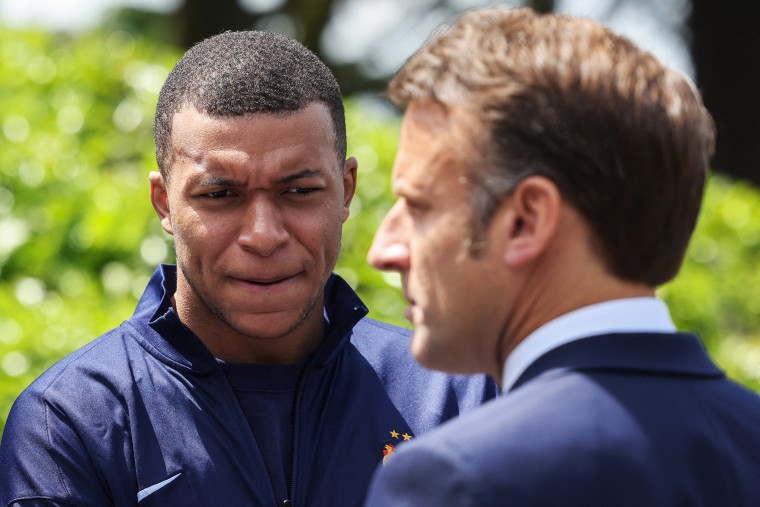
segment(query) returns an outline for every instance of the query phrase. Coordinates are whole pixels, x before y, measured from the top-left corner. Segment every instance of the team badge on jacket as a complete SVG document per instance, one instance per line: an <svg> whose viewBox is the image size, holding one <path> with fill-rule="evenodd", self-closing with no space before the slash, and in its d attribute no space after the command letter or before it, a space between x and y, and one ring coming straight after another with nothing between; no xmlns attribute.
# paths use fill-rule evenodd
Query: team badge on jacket
<svg viewBox="0 0 760 507"><path fill-rule="evenodd" d="M401 434L394 429L389 432L391 438L384 442L383 455L383 464L385 464L393 452L395 452L397 443L410 440L414 437L409 433L405 432Z"/></svg>

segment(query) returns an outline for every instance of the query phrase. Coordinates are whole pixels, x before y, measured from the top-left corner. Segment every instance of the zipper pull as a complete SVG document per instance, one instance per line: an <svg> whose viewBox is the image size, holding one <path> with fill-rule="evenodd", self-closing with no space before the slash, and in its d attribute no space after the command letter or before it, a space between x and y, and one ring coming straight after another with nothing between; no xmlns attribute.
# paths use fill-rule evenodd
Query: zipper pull
<svg viewBox="0 0 760 507"><path fill-rule="evenodd" d="M283 507L293 507L294 504L293 503L291 500L284 500L283 505Z"/></svg>

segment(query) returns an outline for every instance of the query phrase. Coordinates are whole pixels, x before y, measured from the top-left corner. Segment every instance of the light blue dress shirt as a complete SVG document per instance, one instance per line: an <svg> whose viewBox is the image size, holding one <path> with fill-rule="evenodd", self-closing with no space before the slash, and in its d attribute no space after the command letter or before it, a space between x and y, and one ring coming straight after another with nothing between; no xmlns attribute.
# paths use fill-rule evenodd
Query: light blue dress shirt
<svg viewBox="0 0 760 507"><path fill-rule="evenodd" d="M567 343L583 338L612 333L635 333L646 332L659 333L676 331L666 304L660 299L653 297L638 297L612 300L584 307L565 314L541 326L519 343L506 359L502 376L502 391L507 393L519 377L534 361L549 351Z"/></svg>

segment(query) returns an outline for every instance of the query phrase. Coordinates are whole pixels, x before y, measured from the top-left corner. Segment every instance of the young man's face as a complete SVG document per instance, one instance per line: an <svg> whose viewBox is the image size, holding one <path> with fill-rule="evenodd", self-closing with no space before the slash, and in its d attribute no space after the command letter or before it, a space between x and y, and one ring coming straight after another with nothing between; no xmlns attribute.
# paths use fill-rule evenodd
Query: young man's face
<svg viewBox="0 0 760 507"><path fill-rule="evenodd" d="M369 254L369 260L377 269L400 271L406 299L410 302L405 316L414 324L412 351L418 361L426 367L455 372L483 371L485 361L493 361L495 343L500 333L499 322L505 317L499 309L506 294L503 284L503 264L491 240L476 258L470 253L472 205L469 171L484 169L478 166L480 144L476 141L484 135L482 124L469 112L446 110L440 106L412 102L403 121L399 149L393 168L393 189L398 199L383 221Z"/></svg>
<svg viewBox="0 0 760 507"><path fill-rule="evenodd" d="M181 318L218 355L226 355L228 360L257 360L244 352L252 349L251 337L272 356L271 361L299 360L288 356L290 341L321 339L323 290L339 254L342 223L347 219L356 181L356 164L354 158L341 165L337 159L332 121L325 104L313 103L302 110L284 115L256 114L226 117L210 116L188 107L174 115L172 139L173 160L168 183L154 173L151 178L152 198L166 231L174 235L178 268L176 305Z"/></svg>

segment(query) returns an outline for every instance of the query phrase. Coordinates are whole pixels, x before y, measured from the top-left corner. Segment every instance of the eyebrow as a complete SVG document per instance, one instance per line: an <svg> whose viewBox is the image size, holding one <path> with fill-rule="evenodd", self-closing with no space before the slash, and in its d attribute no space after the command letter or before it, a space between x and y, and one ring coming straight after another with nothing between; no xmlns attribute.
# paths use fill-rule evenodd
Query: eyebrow
<svg viewBox="0 0 760 507"><path fill-rule="evenodd" d="M209 174L205 174L196 179L196 183L203 186L233 186L231 187L239 186L243 186L244 182Z"/></svg>
<svg viewBox="0 0 760 507"><path fill-rule="evenodd" d="M284 184L287 183L291 183L295 181L323 175L323 171L315 169L306 169L296 173L286 176L278 180L278 183Z"/></svg>
<svg viewBox="0 0 760 507"><path fill-rule="evenodd" d="M204 174L197 179L196 183L203 186L216 186L235 187L244 186L245 182L210 174ZM323 171L315 169L306 169L296 173L288 175L277 180L277 184L287 184L296 181L324 175Z"/></svg>

